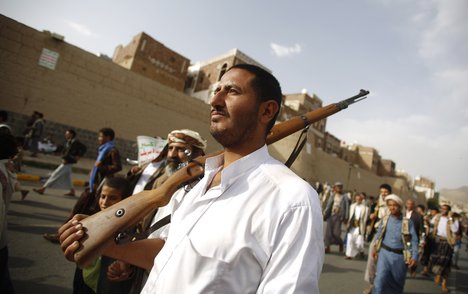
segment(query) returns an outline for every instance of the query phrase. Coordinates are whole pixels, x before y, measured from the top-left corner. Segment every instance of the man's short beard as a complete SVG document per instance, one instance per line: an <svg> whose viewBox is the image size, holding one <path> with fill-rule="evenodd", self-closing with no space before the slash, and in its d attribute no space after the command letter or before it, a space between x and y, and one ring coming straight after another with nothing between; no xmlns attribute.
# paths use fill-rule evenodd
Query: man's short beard
<svg viewBox="0 0 468 294"><path fill-rule="evenodd" d="M165 168L165 173L169 176L170 176L175 173L178 169L179 163L174 161L170 161L172 162L168 162Z"/></svg>

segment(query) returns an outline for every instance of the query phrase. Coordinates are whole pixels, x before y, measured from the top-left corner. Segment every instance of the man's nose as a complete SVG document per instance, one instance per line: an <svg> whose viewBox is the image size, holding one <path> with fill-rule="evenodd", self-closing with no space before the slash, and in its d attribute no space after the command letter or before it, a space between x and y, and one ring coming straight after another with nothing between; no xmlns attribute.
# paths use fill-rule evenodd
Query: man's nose
<svg viewBox="0 0 468 294"><path fill-rule="evenodd" d="M214 93L210 100L210 105L213 107L223 105L225 96L225 92L222 90L221 90L216 93Z"/></svg>

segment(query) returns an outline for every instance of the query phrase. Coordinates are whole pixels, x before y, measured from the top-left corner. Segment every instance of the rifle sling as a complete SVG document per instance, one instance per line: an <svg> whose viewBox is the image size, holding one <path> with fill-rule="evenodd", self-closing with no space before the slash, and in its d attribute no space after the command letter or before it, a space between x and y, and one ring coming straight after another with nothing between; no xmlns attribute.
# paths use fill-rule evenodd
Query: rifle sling
<svg viewBox="0 0 468 294"><path fill-rule="evenodd" d="M130 233L122 232L118 234L115 238L115 242L120 245L139 240L145 239L152 233L162 227L170 223L171 219L171 215L169 214L155 223L150 227L146 230L140 233L134 232L136 233Z"/></svg>
<svg viewBox="0 0 468 294"><path fill-rule="evenodd" d="M285 164L289 169L291 166L294 162L304 146L307 140L307 132L309 128L309 125L307 125L302 131L294 148L291 154L285 163ZM302 141L301 142L301 137L302 139ZM302 138L303 137L304 135L304 138Z"/></svg>

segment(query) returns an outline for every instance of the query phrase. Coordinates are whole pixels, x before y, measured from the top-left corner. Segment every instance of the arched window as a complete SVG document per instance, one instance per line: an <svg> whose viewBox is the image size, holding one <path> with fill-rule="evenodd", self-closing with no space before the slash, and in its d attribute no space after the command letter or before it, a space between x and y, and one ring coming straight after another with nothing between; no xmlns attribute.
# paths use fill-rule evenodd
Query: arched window
<svg viewBox="0 0 468 294"><path fill-rule="evenodd" d="M227 63L224 63L222 67L221 66L221 70L220 73L218 77L218 81L220 81L221 77L223 76L227 69Z"/></svg>

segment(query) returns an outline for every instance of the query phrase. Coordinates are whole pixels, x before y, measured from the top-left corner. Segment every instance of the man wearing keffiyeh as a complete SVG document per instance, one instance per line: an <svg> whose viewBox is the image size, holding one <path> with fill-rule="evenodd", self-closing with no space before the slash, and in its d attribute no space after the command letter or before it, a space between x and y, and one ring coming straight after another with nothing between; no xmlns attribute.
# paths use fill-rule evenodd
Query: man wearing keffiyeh
<svg viewBox="0 0 468 294"><path fill-rule="evenodd" d="M198 134L200 133L187 129L183 129L181 130L174 130L168 134L168 155L167 159L166 172L168 176L174 173L178 168L180 164L188 161L187 150L191 158L194 158L203 155L207 145L206 141Z"/></svg>

